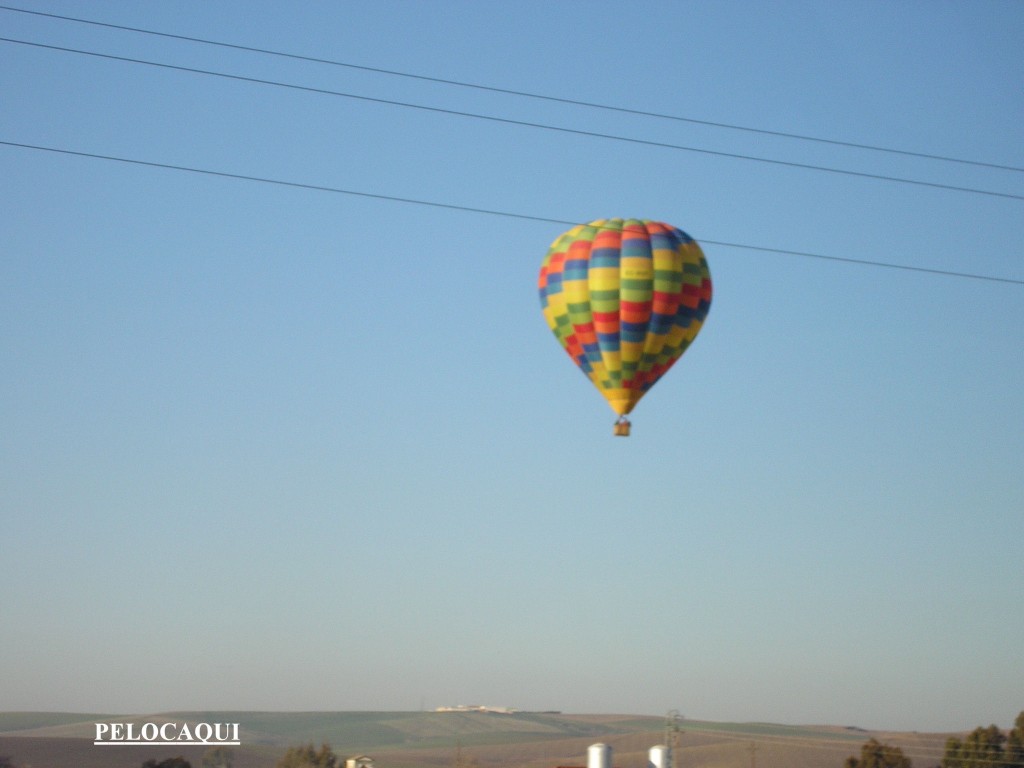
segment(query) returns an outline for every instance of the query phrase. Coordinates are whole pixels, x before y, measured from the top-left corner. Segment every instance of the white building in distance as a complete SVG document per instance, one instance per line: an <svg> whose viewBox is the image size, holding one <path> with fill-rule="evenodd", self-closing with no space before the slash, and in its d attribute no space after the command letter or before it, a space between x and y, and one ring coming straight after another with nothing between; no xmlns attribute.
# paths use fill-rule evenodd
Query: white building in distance
<svg viewBox="0 0 1024 768"><path fill-rule="evenodd" d="M507 707L492 707L484 705L457 705L455 706L444 706L438 707L433 711L438 712L478 712L500 714L513 714L519 710Z"/></svg>

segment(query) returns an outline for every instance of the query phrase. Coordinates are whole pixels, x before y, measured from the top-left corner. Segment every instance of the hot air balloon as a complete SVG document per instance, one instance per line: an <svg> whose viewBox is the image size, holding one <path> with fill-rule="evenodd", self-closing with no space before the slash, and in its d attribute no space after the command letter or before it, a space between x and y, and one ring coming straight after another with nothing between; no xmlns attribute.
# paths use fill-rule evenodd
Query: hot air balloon
<svg viewBox="0 0 1024 768"><path fill-rule="evenodd" d="M635 219L608 219L575 226L552 242L541 268L538 283L543 315L558 341L618 415L613 434L628 437L631 427L627 415L688 348L703 325L711 303L712 285L707 263L699 245L683 231L666 223Z"/></svg>

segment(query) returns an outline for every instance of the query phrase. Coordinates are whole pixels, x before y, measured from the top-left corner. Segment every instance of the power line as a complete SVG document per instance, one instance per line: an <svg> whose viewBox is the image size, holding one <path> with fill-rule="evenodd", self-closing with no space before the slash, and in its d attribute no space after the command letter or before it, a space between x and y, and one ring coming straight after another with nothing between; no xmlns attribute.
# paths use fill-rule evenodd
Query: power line
<svg viewBox="0 0 1024 768"><path fill-rule="evenodd" d="M825 739L818 737L782 736L756 734L756 743L760 745L756 749L776 747L795 747L834 752L856 752L864 742ZM912 745L904 746L892 744L899 747L904 756L917 760L940 760L945 750L945 744L930 747L925 745ZM720 737L724 741L737 743L745 741L752 745L751 736L738 732L733 733L715 730L695 731L703 735ZM1024 766L1024 762L1009 762L1005 759L971 757L958 759L973 761L972 765L990 765L994 768L1006 768L1010 766ZM897 734L893 741L903 741ZM750 745L744 751L750 752Z"/></svg>
<svg viewBox="0 0 1024 768"><path fill-rule="evenodd" d="M568 220L403 197L301 182L278 179L109 155L4 140L0 140L0 145L18 148L182 172L324 192L472 213L567 226L578 226L581 222ZM762 246L757 246L700 238L696 238L703 243L783 255L793 255L808 258L867 266L1018 285L1024 285L1024 280L1002 277L835 256Z"/></svg>
<svg viewBox="0 0 1024 768"><path fill-rule="evenodd" d="M752 127L567 98L412 73L269 49L147 29L0 5L0 10L4 10L142 34L267 55L376 73L380 74L558 103L719 128L845 147L1024 173L1024 168L1001 164L853 142L848 141Z"/></svg>
<svg viewBox="0 0 1024 768"><path fill-rule="evenodd" d="M710 727L698 722L688 721L687 726L689 732L701 734L706 737L719 737L724 741L740 742L745 741L749 743L755 741L765 746L780 745L791 745L815 749L839 751L857 747L864 742L851 735L836 735L833 739L823 735L808 735L777 733L738 729L726 729ZM945 750L947 741L952 734L937 734L924 736L920 734L896 733L885 737L898 742L902 741L907 745L899 747L907 757L930 759L937 753L941 753ZM1024 762L1008 762L1000 760L968 758L982 764L1024 766ZM869 732L865 731L863 735L864 739L881 736L877 731ZM925 742L930 740L934 741L933 746Z"/></svg>
<svg viewBox="0 0 1024 768"><path fill-rule="evenodd" d="M827 255L814 253L743 244L736 244L701 238L699 242L727 247L732 247L769 253L774 253L839 262L843 262L867 266L914 271L919 272L953 277L968 278L997 282L1024 285L1024 280L994 276L988 276L976 274L896 264L892 263Z"/></svg>
<svg viewBox="0 0 1024 768"><path fill-rule="evenodd" d="M837 752L847 752L858 750L869 738L892 740L905 756L917 760L939 760L946 748L948 738L954 735L959 738L962 734L925 734L906 732L901 733L870 731L862 731L860 735L837 732L830 736L823 733L816 734L775 732L745 727L717 727L713 724L702 721L685 721L687 733L699 735L707 739L718 739L738 745L743 741L749 745L743 750L750 753L750 746L757 744L756 751L764 750L771 752L773 747L799 747L804 749ZM968 759L999 768L1003 765L1024 767L1024 762L1009 762L1005 759L972 758L958 758ZM771 730L791 730L786 725ZM746 723L741 726L756 726L756 723ZM692 745L688 749L700 748Z"/></svg>
<svg viewBox="0 0 1024 768"><path fill-rule="evenodd" d="M483 120L505 124L636 144L640 145L702 154L857 177L1024 201L1024 195L1015 194L850 170L694 147L578 129L423 105L271 80L140 59L4 37L0 37L0 42L15 44L99 58L245 82L351 99L454 116Z"/></svg>

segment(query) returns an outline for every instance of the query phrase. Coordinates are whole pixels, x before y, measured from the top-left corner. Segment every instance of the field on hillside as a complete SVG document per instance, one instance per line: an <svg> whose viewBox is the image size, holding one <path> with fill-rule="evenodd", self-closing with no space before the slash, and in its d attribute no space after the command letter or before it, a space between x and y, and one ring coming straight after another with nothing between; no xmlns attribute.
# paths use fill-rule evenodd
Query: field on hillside
<svg viewBox="0 0 1024 768"><path fill-rule="evenodd" d="M665 742L664 720L660 717L539 713L496 714L468 712L325 712L303 713L233 712L178 712L141 716L52 713L0 713L0 755L9 755L17 766L36 768L139 768L145 760L182 756L200 768L206 747L144 746L94 746L95 722L201 722L240 723L242 747L232 748L235 768L273 768L289 745L329 743L340 759L361 754L371 755L377 768L556 768L560 766L585 766L587 746L600 741L613 747L613 768L647 768L648 748ZM846 757L859 754L860 746L871 737L901 747L917 768L938 766L947 734L878 733L843 727L683 721L678 735L677 768L841 768Z"/></svg>

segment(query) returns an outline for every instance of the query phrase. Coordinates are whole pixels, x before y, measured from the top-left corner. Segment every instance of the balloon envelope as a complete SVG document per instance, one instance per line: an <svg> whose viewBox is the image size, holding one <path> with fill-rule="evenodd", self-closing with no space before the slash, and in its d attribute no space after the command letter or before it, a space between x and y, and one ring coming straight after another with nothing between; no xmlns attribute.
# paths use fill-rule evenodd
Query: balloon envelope
<svg viewBox="0 0 1024 768"><path fill-rule="evenodd" d="M712 285L706 260L698 244L683 231L666 223L634 219L607 219L571 228L552 243L540 269L539 290L544 317L560 344L621 417L626 415L687 349L703 325L711 303Z"/></svg>

